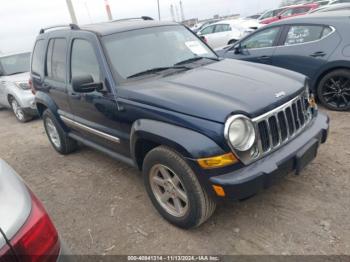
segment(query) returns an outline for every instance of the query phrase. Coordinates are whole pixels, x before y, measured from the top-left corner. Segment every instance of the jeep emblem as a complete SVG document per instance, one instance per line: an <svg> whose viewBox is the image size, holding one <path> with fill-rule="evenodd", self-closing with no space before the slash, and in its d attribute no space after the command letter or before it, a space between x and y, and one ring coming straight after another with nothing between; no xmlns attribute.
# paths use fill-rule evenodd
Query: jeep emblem
<svg viewBox="0 0 350 262"><path fill-rule="evenodd" d="M285 96L287 94L283 91L280 92L275 94L275 97L278 98Z"/></svg>

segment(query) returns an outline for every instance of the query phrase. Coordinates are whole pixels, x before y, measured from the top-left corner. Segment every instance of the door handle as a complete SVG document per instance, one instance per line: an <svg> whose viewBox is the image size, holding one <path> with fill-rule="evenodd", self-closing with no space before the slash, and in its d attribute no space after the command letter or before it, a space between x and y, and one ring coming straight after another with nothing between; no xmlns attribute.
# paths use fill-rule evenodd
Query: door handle
<svg viewBox="0 0 350 262"><path fill-rule="evenodd" d="M268 60L272 58L269 56L262 56L257 59L259 60Z"/></svg>
<svg viewBox="0 0 350 262"><path fill-rule="evenodd" d="M317 52L316 52L310 55L312 57L316 57L314 58L318 57L322 57L326 56L326 53L325 53L321 51Z"/></svg>
<svg viewBox="0 0 350 262"><path fill-rule="evenodd" d="M71 91L70 96L72 99L80 99L81 98L81 94L72 92Z"/></svg>

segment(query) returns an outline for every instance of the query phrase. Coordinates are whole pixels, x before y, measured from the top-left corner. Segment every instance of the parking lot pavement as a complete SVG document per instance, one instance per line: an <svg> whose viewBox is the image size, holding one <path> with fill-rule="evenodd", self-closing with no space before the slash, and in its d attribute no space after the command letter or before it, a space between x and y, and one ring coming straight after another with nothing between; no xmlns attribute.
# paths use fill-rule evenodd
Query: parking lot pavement
<svg viewBox="0 0 350 262"><path fill-rule="evenodd" d="M8 110L0 110L0 157L6 160L23 178L37 195L41 198L53 219L62 237L75 254L350 254L350 204L350 113L328 112L331 117L331 132L328 143L321 147L318 157L300 176L291 175L268 190L243 202L220 204L215 214L207 223L196 229L188 231L181 230L170 225L158 215L148 199L143 186L141 177L137 170L131 168L89 148L83 147L77 152L68 156L61 156L55 152L49 143L40 120L21 125Z"/></svg>

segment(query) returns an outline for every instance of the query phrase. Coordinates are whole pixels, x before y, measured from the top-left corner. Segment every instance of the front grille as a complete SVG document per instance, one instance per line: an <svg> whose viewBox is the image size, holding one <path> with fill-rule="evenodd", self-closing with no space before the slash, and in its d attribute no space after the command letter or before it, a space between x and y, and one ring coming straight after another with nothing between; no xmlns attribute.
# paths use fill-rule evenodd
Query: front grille
<svg viewBox="0 0 350 262"><path fill-rule="evenodd" d="M259 138L258 142L259 156L261 157L271 151L276 149L286 142L290 140L295 136L302 131L312 118L312 114L307 102L307 96L303 93L289 102L274 110L254 119Z"/></svg>

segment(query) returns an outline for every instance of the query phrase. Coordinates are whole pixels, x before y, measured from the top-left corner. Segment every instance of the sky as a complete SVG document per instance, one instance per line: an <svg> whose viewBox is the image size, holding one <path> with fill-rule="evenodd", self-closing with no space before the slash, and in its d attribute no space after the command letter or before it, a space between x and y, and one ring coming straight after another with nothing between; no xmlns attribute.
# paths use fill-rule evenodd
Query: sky
<svg viewBox="0 0 350 262"><path fill-rule="evenodd" d="M30 51L33 46L35 38L38 34L40 28L58 24L67 24L71 22L67 7L66 0L2 0L0 12L0 53L10 53L26 51ZM212 17L217 14L221 15L240 14L243 16L249 15L279 6L280 0L182 0L185 18L196 18L203 19ZM108 0L112 13L114 19L130 17L139 17L143 15L150 16L154 18L158 18L157 0ZM72 0L79 25L107 21L107 17L105 9L104 0ZM160 4L161 20L171 20L170 5L179 6L179 0L159 0Z"/></svg>

